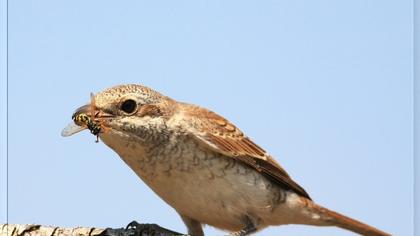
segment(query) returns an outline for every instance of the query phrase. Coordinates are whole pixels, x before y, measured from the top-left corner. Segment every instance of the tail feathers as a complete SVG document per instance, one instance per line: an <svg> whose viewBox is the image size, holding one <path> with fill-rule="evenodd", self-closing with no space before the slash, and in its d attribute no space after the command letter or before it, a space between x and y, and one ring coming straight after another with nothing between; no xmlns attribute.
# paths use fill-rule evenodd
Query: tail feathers
<svg viewBox="0 0 420 236"><path fill-rule="evenodd" d="M389 236L391 235L387 233L368 225L356 220L333 211L327 210L327 215L333 219L334 223L339 227L358 233L362 235L371 236Z"/></svg>
<svg viewBox="0 0 420 236"><path fill-rule="evenodd" d="M336 226L345 229L352 231L361 235L370 236L391 236L391 234L382 231L373 227L351 218L318 205L309 200L307 200L306 204L310 211L319 215L325 222L328 225Z"/></svg>

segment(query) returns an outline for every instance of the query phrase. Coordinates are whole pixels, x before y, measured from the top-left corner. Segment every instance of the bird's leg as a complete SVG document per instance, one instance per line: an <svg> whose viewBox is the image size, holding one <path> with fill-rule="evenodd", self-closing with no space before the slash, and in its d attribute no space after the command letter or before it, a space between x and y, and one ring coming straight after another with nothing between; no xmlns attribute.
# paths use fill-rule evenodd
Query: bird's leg
<svg viewBox="0 0 420 236"><path fill-rule="evenodd" d="M141 224L135 221L129 223L125 229L124 228L114 229L108 228L98 235L96 236L182 236L186 235L176 232L163 228L156 224Z"/></svg>
<svg viewBox="0 0 420 236"><path fill-rule="evenodd" d="M256 224L248 217L247 216L245 222L244 220L245 226L245 227L239 231L231 233L227 236L245 236L255 232L258 230Z"/></svg>
<svg viewBox="0 0 420 236"><path fill-rule="evenodd" d="M195 220L185 216L181 215L180 215L182 219L188 230L188 235L191 236L204 236L204 234L202 228L201 223Z"/></svg>
<svg viewBox="0 0 420 236"><path fill-rule="evenodd" d="M185 235L180 233L176 232L163 228L156 224L139 224L138 222L134 221L127 225L126 230L132 229L138 233L135 235L141 235L141 236L145 235L162 236L166 236Z"/></svg>

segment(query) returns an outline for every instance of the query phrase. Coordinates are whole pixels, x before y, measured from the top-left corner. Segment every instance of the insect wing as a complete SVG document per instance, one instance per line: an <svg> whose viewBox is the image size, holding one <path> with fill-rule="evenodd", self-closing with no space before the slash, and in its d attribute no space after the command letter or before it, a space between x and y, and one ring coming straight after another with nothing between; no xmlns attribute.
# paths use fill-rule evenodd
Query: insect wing
<svg viewBox="0 0 420 236"><path fill-rule="evenodd" d="M63 130L62 129L61 136L66 137L70 136L86 129L86 127L76 125L76 124L72 122L73 123L68 124Z"/></svg>

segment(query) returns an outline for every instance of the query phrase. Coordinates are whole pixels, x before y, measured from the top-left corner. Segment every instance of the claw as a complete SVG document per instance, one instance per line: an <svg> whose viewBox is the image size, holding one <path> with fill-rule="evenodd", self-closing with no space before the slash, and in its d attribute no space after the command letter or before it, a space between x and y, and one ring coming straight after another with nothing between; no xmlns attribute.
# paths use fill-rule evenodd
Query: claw
<svg viewBox="0 0 420 236"><path fill-rule="evenodd" d="M183 234L163 228L156 224L141 224L136 221L132 221L127 225L125 229L123 228L115 229L107 228L100 234L96 236L185 236L187 235Z"/></svg>

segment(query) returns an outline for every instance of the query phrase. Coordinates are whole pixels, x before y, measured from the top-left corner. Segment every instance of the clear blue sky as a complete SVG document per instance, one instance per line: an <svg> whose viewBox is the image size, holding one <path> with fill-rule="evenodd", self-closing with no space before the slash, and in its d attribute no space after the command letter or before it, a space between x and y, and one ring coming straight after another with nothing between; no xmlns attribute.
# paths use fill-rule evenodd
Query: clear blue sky
<svg viewBox="0 0 420 236"><path fill-rule="evenodd" d="M398 235L412 235L413 221L413 110L412 66L413 46L412 1L364 0L338 1L54 1L14 1L9 2L9 103L9 223L34 223L72 227L77 226L120 227L133 220L156 223L184 233L184 226L174 211L154 194L119 158L115 153L86 132L67 138L60 137L61 129L68 123L75 108L88 102L90 93L123 83L140 83L151 87L178 100L203 105L227 117L278 160L318 203ZM353 235L340 229L299 226L283 226L266 229L258 235ZM0 222L5 222L5 108L2 104L1 130ZM4 0L1 8L2 20L2 79L5 66ZM223 235L221 231L206 227L208 235ZM3 78L0 98L5 102L5 83Z"/></svg>

